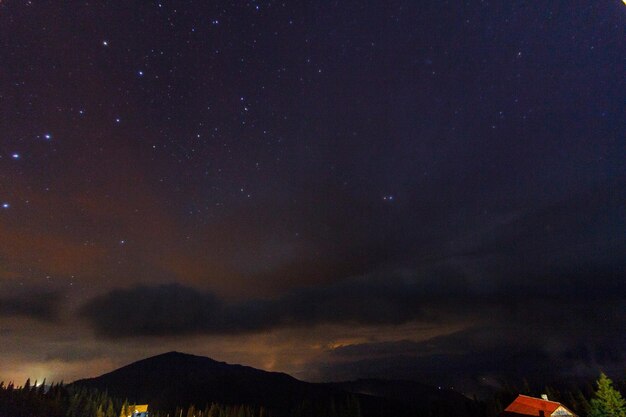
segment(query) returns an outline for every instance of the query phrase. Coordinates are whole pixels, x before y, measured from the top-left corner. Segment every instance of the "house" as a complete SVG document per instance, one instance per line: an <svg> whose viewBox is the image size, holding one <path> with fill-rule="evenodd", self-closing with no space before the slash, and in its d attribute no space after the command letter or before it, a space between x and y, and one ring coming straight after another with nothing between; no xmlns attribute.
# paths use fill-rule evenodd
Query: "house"
<svg viewBox="0 0 626 417"><path fill-rule="evenodd" d="M126 410L126 414L124 411L125 411L123 408L120 417L147 417L149 416L148 411L148 405L146 404L144 405L129 405Z"/></svg>
<svg viewBox="0 0 626 417"><path fill-rule="evenodd" d="M533 416L538 417L556 417L560 416L569 417L577 417L576 414L558 402L553 401L549 401L546 395L542 395L542 398L537 398L524 395L519 395L499 416L503 417Z"/></svg>

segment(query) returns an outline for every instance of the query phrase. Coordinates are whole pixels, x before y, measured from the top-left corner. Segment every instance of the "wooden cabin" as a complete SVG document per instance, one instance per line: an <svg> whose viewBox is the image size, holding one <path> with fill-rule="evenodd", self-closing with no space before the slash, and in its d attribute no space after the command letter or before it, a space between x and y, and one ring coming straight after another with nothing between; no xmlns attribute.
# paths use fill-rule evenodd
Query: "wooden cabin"
<svg viewBox="0 0 626 417"><path fill-rule="evenodd" d="M142 405L130 405L127 407L126 414L124 409L122 409L120 417L147 417L149 416L148 411L148 406L149 405L146 404Z"/></svg>
<svg viewBox="0 0 626 417"><path fill-rule="evenodd" d="M519 395L500 415L500 417L519 417L523 416L546 417L577 417L576 414L560 403L558 402L548 400L547 396L543 395L542 398L537 398L524 395Z"/></svg>

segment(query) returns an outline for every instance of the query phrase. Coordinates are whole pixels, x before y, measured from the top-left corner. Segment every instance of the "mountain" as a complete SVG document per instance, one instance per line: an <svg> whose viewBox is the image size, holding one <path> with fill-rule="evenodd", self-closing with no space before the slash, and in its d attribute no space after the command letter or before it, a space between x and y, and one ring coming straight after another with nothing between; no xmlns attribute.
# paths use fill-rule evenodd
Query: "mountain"
<svg viewBox="0 0 626 417"><path fill-rule="evenodd" d="M233 365L203 357L176 352L171 352L138 361L98 377L75 381L72 385L99 389L119 398L126 398L132 403L149 403L152 409L173 410L178 406L186 407L192 404L201 407L214 402L222 404L242 404L266 407L277 417L292 415L293 411L304 405L308 408L322 409L333 404L339 407L350 403L351 399L358 398L363 416L407 416L440 408L443 403L455 404L451 412L437 415L458 416L468 416L466 409L472 405L471 401L457 393L420 385L409 385L405 382L396 384L396 388L388 381L368 380L331 384L317 384L301 381L283 373L269 372L242 365ZM404 384L399 396L392 394L399 385ZM402 401L403 395L411 400ZM315 416L323 414L319 410Z"/></svg>

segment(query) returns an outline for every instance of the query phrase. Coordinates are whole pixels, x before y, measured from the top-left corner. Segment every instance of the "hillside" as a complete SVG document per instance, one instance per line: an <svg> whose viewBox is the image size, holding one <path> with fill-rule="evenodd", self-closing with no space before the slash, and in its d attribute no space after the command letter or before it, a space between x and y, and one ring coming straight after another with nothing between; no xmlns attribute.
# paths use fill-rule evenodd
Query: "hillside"
<svg viewBox="0 0 626 417"><path fill-rule="evenodd" d="M400 380L360 379L359 380L334 383L328 385L346 392L385 399L398 405L415 411L420 415L426 415L430 413L436 415L471 415L475 413L477 404L461 394L452 390L432 387L432 386L412 381Z"/></svg>
<svg viewBox="0 0 626 417"><path fill-rule="evenodd" d="M98 377L76 381L72 385L96 388L102 391L107 391L110 395L138 403L149 403L153 409L172 410L178 406L187 406L191 404L202 407L213 402L224 404L242 404L267 407L276 416L287 416L304 403L309 407L324 407L332 403L339 405L348 403L351 396L359 399L363 416L390 416L415 415L416 411L425 412L440 410L443 403L453 404L455 408L444 414L451 416L468 416L466 409L471 402L458 394L420 385L420 390L404 391L411 400L403 401L392 394L395 390L390 382L368 380L369 387L363 386L364 382L333 384L314 384L301 381L283 373L269 372L241 365L233 365L208 358L175 352L170 352L133 363Z"/></svg>

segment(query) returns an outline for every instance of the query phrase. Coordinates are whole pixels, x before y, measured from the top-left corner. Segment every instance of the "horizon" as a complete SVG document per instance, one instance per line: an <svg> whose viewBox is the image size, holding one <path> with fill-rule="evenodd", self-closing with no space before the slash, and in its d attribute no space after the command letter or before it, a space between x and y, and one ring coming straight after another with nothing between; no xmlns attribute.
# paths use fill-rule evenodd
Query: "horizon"
<svg viewBox="0 0 626 417"><path fill-rule="evenodd" d="M613 375L626 369L626 232L626 128L623 103L626 7L618 0L590 4L582 0L526 3L475 1L453 7L446 2L412 1L335 2L217 1L48 2L0 0L0 243L0 380L73 380L96 375L162 351L181 351L286 374L309 382L374 378L405 379L467 391L487 389L501 380L595 379L600 369Z"/></svg>
<svg viewBox="0 0 626 417"><path fill-rule="evenodd" d="M299 381L314 384L328 385L364 381L378 381L385 382L413 383L434 389L456 392L469 399L476 398L488 399L502 391L520 390L516 395L540 399L545 395L545 391L555 387L544 386L536 381L528 381L525 377L518 380L505 380L495 381L494 385L488 390L483 389L482 392L463 392L452 386L439 386L412 379L374 378L358 378L350 380L328 381L308 381L297 378L287 373L279 371L270 371L243 364L226 362L215 358L178 351L168 351L141 358L105 371L101 374L92 376L82 377L72 381L57 381L39 380L28 377L23 384L13 380L9 381L0 380L4 385L13 384L18 390L28 384L33 387L46 386L52 386L56 384L69 385L97 379L111 375L145 362L150 362L156 359L175 356L189 358L197 360L208 360L216 364L225 365L231 369L246 368L271 374L285 375ZM569 389L580 387L582 383L588 383L593 380L597 380L599 375L605 374L602 370L598 370L597 376L585 380L571 381L566 384L555 380L550 382ZM550 401L557 401L548 399Z"/></svg>

